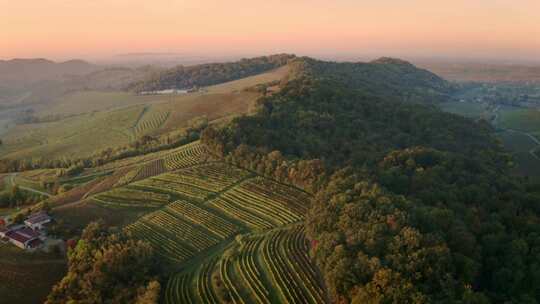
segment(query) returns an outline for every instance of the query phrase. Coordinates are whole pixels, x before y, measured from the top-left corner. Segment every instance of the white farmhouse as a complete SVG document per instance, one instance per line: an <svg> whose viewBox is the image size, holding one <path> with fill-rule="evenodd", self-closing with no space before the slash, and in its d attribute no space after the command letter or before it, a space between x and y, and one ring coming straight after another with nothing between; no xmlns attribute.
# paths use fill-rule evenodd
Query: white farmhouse
<svg viewBox="0 0 540 304"><path fill-rule="evenodd" d="M44 212L40 212L31 216L27 219L24 222L24 224L32 229L37 230L42 230L44 225L51 222L52 218Z"/></svg>

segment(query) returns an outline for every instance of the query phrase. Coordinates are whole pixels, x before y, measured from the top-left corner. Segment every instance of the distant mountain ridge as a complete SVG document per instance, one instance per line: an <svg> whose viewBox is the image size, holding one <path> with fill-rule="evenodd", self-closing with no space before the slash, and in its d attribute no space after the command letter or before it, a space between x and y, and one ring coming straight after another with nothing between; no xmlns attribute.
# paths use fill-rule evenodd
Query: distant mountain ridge
<svg viewBox="0 0 540 304"><path fill-rule="evenodd" d="M128 86L128 90L137 92L146 91L154 91L174 88L183 89L191 88L197 86L207 86L235 80L263 73L268 71L285 65L297 56L288 54L278 54L276 55L266 56L244 59L234 62L201 64L192 66L186 66L180 65L173 68L158 72L153 74L141 81L135 82Z"/></svg>
<svg viewBox="0 0 540 304"><path fill-rule="evenodd" d="M341 82L356 90L361 90L375 94L384 94L394 97L399 96L406 101L429 102L445 101L452 90L452 85L440 77L426 70L420 69L408 62L398 59L385 57L369 62L332 62L322 61L308 57L298 57L288 54L273 55L240 60L235 62L202 64L191 66L179 66L154 73L141 81L135 82L128 86L128 90L138 92L160 90L174 88L190 88L196 86L207 86L238 79L266 72L270 70L287 64L291 66L290 79L296 78L308 75L318 79L333 79Z"/></svg>
<svg viewBox="0 0 540 304"><path fill-rule="evenodd" d="M76 59L63 62L55 62L47 59L41 58L23 59L17 58L9 60L0 60L0 84L7 85L13 85L20 86L46 80L62 80L68 76L83 75L99 70L101 67L82 60Z"/></svg>

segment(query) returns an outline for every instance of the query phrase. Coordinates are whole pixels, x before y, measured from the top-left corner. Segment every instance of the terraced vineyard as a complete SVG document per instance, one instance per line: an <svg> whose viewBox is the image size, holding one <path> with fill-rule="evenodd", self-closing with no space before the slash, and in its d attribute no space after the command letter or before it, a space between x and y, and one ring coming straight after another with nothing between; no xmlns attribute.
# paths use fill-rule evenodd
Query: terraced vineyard
<svg viewBox="0 0 540 304"><path fill-rule="evenodd" d="M278 226L269 219L263 215L259 213L255 213L242 206L236 202L232 202L228 200L221 198L217 198L208 202L208 204L214 208L219 210L225 214L242 222L247 226L256 229L268 229Z"/></svg>
<svg viewBox="0 0 540 304"><path fill-rule="evenodd" d="M146 188L171 193L178 196L199 201L203 201L212 196L216 196L220 192L253 175L247 171L233 166L222 163L210 163L179 170L172 173L163 174L133 183L135 187Z"/></svg>
<svg viewBox="0 0 540 304"><path fill-rule="evenodd" d="M269 270L273 282L277 285L280 292L280 297L283 298L285 303L324 303L325 299L324 292L318 279L316 268L307 256L308 246L300 226L289 231L283 230L276 231L267 235L262 250L265 267Z"/></svg>
<svg viewBox="0 0 540 304"><path fill-rule="evenodd" d="M302 213L296 211L291 209L280 201L269 198L265 193L261 193L249 188L249 185L244 184L234 188L227 192L223 193L222 198L228 201L235 207L244 209L258 217L269 221L277 226L284 225L302 220L303 218Z"/></svg>
<svg viewBox="0 0 540 304"><path fill-rule="evenodd" d="M148 163L144 165L138 170L137 174L134 178L134 180L140 180L158 175L166 171L166 170L163 159L159 159Z"/></svg>
<svg viewBox="0 0 540 304"><path fill-rule="evenodd" d="M201 163L203 161L203 157L208 154L208 151L199 141L186 145L179 149L173 154L169 155L165 158L165 165L168 170L174 170L190 166Z"/></svg>
<svg viewBox="0 0 540 304"><path fill-rule="evenodd" d="M222 163L212 163L199 166L192 167L178 171L168 176L169 179L174 180L181 183L188 184L204 189L215 192L219 192L239 181L253 175L245 170Z"/></svg>
<svg viewBox="0 0 540 304"><path fill-rule="evenodd" d="M213 213L184 200L180 200L168 205L166 208L167 211L180 217L184 217L206 228L210 231L222 238L227 238L239 232L239 230L237 226L217 215Z"/></svg>
<svg viewBox="0 0 540 304"><path fill-rule="evenodd" d="M177 195L183 197L196 200L203 201L213 193L210 191L187 184L180 183L171 178L167 175L161 176L161 175L156 177L147 179L133 183L134 186L143 189L150 189L156 191L161 191Z"/></svg>
<svg viewBox="0 0 540 304"><path fill-rule="evenodd" d="M152 131L160 128L167 120L170 114L170 111L151 111L153 112L144 114L142 118L138 122L134 129L135 135L142 135Z"/></svg>
<svg viewBox="0 0 540 304"><path fill-rule="evenodd" d="M114 185L114 187L120 187L128 184L135 180L135 178L138 174L140 170L140 168L138 167L134 167L129 170L123 175L118 180Z"/></svg>
<svg viewBox="0 0 540 304"><path fill-rule="evenodd" d="M124 228L138 238L148 241L179 273L169 279L165 292L166 303L325 303L326 299L317 270L307 255L308 249L301 224L310 198L309 194L297 189L257 175L249 171L221 162L200 163L204 150L198 142L176 150L162 160L148 161L124 177L131 180L130 184L92 196L98 203L119 208L130 205L158 208Z"/></svg>
<svg viewBox="0 0 540 304"><path fill-rule="evenodd" d="M195 206L194 205L184 206L185 202L177 202L163 209L146 215L134 223L127 227L127 231L131 231L135 236L148 241L157 248L160 254L172 261L178 262L182 262L192 257L199 252L203 251L219 243L241 229L225 219ZM179 213L179 210L188 209L190 213Z"/></svg>
<svg viewBox="0 0 540 304"><path fill-rule="evenodd" d="M234 250L236 254L225 254L220 257L209 258L207 262L201 264L198 268L182 272L171 278L167 285L164 299L166 304L179 303L262 303L266 304L275 303L326 303L327 299L317 270L307 255L308 245L301 226L297 225L289 228L276 230L260 235L248 235L232 245L229 250ZM217 281L211 278L217 276Z"/></svg>
<svg viewBox="0 0 540 304"><path fill-rule="evenodd" d="M114 207L118 208L125 207L134 207L157 208L169 203L171 199L170 195L165 194L139 190L135 188L127 187L120 188L117 188L97 195L92 198L95 202L106 207Z"/></svg>

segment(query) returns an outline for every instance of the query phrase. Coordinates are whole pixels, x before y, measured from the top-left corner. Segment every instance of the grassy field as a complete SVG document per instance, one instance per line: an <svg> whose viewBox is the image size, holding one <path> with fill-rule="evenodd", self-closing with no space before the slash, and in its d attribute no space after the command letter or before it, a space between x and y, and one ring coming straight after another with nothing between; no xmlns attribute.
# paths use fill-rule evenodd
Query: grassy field
<svg viewBox="0 0 540 304"><path fill-rule="evenodd" d="M15 303L26 304L42 303L55 283L62 278L66 270L66 263L64 259L50 254L38 253L28 253L21 250L10 244L6 244L0 243L0 283L0 304L7 304Z"/></svg>
<svg viewBox="0 0 540 304"><path fill-rule="evenodd" d="M212 93L224 93L237 91L260 84L267 83L275 81L280 80L287 76L289 72L289 66L284 66L269 72L258 75L253 76L242 79L224 83L208 87L207 90Z"/></svg>
<svg viewBox="0 0 540 304"><path fill-rule="evenodd" d="M78 92L66 96L38 115L60 114L62 115L79 114L53 122L18 125L2 136L4 144L0 148L0 157L23 159L42 157L53 159L73 156L84 157L107 148L112 148L125 145L146 134L160 134L187 126L189 121L195 118L204 116L210 121L217 120L249 112L251 106L261 94L242 90L253 85L281 79L288 71L286 67L266 73L231 82L209 87L202 91L183 95L157 96L136 96L126 93L96 92Z"/></svg>
<svg viewBox="0 0 540 304"><path fill-rule="evenodd" d="M497 133L503 142L506 148L512 151L519 152L528 152L532 149L539 146L533 142L528 136L522 133L509 131L505 131Z"/></svg>
<svg viewBox="0 0 540 304"><path fill-rule="evenodd" d="M540 134L540 110L536 109L509 108L503 109L500 114L500 118L499 122L501 127L511 129L532 133Z"/></svg>
<svg viewBox="0 0 540 304"><path fill-rule="evenodd" d="M534 149L538 149L538 145L533 141L525 133L506 131L497 133L505 146L512 154L514 159L515 165L514 172L529 176L540 177L540 160L532 155L531 152Z"/></svg>
<svg viewBox="0 0 540 304"><path fill-rule="evenodd" d="M496 134L501 140L506 148L513 156L515 164L513 171L518 174L536 177L540 176L540 160L531 154L532 149L538 149L540 145L529 137L527 133L539 139L540 141L540 111L536 109L527 109L505 106L498 106L497 108L497 119L491 122L500 130ZM448 102L441 105L443 111L456 114L473 119L482 118L489 120L496 115L496 114L489 110L485 104L468 102Z"/></svg>
<svg viewBox="0 0 540 304"><path fill-rule="evenodd" d="M456 114L470 118L482 118L480 117L488 118L489 114L487 110L487 105L482 103L464 102L446 102L441 104L441 109L446 112Z"/></svg>
<svg viewBox="0 0 540 304"><path fill-rule="evenodd" d="M0 148L0 156L12 158L21 158L42 157L59 158L63 156L71 156L75 155L83 157L91 154L97 150L101 150L116 144L117 145L127 144L134 138L134 134L130 131L143 111L145 106L134 106L118 110L85 114L50 123L19 125L4 136L4 144Z"/></svg>
<svg viewBox="0 0 540 304"><path fill-rule="evenodd" d="M101 111L135 105L157 103L166 101L166 97L160 96L140 96L125 92L110 92L88 91L81 91L68 94L52 102L52 105L42 109L38 113L39 116L55 115L75 115L97 111Z"/></svg>
<svg viewBox="0 0 540 304"><path fill-rule="evenodd" d="M462 82L527 82L540 83L540 66L533 66L514 64L486 64L465 62L461 63L449 62L450 63L434 62L421 62L416 62L417 66L424 68L448 80Z"/></svg>

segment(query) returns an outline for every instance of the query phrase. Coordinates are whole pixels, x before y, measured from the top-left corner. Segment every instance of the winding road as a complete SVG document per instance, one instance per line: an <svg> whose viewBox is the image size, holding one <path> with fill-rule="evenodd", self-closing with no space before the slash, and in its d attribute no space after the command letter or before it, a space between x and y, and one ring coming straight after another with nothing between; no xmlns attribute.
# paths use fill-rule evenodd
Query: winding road
<svg viewBox="0 0 540 304"><path fill-rule="evenodd" d="M20 189L38 194L48 197L51 197L54 196L48 193L31 188L15 184L15 178L17 174L18 173L13 173L9 175L11 185L17 185L19 188Z"/></svg>

